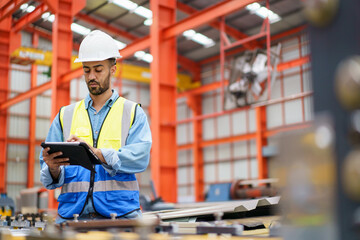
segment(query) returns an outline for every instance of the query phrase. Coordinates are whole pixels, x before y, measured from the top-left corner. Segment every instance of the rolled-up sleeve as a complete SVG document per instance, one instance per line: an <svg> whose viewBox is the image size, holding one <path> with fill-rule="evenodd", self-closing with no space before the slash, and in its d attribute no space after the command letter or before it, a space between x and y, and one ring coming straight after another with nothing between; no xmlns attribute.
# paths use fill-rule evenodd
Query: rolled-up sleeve
<svg viewBox="0 0 360 240"><path fill-rule="evenodd" d="M149 163L150 155L150 151L152 143L152 138L150 128L148 123L146 114L141 107L137 106L135 120L129 131L125 146L121 147L118 151L111 149L101 149L103 155L108 165L104 164L102 165L108 173L113 176L118 173L138 173L144 171L147 167Z"/></svg>
<svg viewBox="0 0 360 240"><path fill-rule="evenodd" d="M43 158L42 151L40 151L40 157L39 155L40 165L40 180L44 187L48 189L54 189L62 186L64 182L64 172L63 167L61 167L61 171L59 177L57 181L54 181L54 180L51 175L49 169L47 165L44 161ZM62 130L60 125L59 116L57 115L54 119L49 130L47 137L45 141L48 142L63 142Z"/></svg>

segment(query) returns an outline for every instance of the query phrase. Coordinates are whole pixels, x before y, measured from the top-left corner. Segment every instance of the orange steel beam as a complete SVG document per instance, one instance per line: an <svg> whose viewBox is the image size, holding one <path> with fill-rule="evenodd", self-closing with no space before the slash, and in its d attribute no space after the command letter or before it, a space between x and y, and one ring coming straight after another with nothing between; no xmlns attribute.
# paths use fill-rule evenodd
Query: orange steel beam
<svg viewBox="0 0 360 240"><path fill-rule="evenodd" d="M75 5L71 0L57 0L55 1L51 1L52 8L55 8L55 21L53 22L52 33L52 53L53 51L52 60L51 83L50 81L52 95L51 98L51 119L55 118L56 115L61 107L70 103L70 83L63 83L59 85L60 80L59 80L62 75L69 72L71 68L71 61L73 44L73 38L71 28L72 19L76 13L86 5L86 0L78 0ZM53 191L49 191L49 208L56 208L57 203L55 200ZM50 4L49 0L46 1Z"/></svg>
<svg viewBox="0 0 360 240"><path fill-rule="evenodd" d="M304 123L294 124L288 125L277 128L267 130L264 134L265 137L270 137L279 133L287 131L291 131L301 129L307 128L312 126L312 122L302 122Z"/></svg>
<svg viewBox="0 0 360 240"><path fill-rule="evenodd" d="M195 201L204 201L204 194L205 190L204 185L205 185L204 180L204 169L203 150L201 146L202 138L202 121L197 121L195 118L192 123L193 123L193 141L192 148L193 162L195 190ZM192 111L192 115L196 117L202 114L202 96L193 96L187 99L187 103Z"/></svg>
<svg viewBox="0 0 360 240"><path fill-rule="evenodd" d="M36 27L32 26L25 26L24 30L30 33L35 33L39 35L39 36L44 38L50 40L52 39L52 35L51 32L48 32Z"/></svg>
<svg viewBox="0 0 360 240"><path fill-rule="evenodd" d="M31 33L36 34L37 34L42 37L51 41L52 39L52 34L49 32L44 31L38 28L33 27L29 26L26 26L24 30ZM80 44L73 42L73 50L78 51L79 49Z"/></svg>
<svg viewBox="0 0 360 240"><path fill-rule="evenodd" d="M189 71L192 73L193 77L193 81L196 82L200 82L201 80L201 68L200 64L185 57L180 55L179 54L177 59L179 63L184 69Z"/></svg>
<svg viewBox="0 0 360 240"><path fill-rule="evenodd" d="M23 101L26 100L31 97L34 96L38 95L45 91L50 89L51 87L51 82L48 82L43 84L29 90L23 93L17 95L17 96L7 100L1 101L0 106L0 111L4 110L11 106L15 104Z"/></svg>
<svg viewBox="0 0 360 240"><path fill-rule="evenodd" d="M142 38L137 40L134 42L126 46L124 49L120 50L120 53L123 58L126 59L126 58L131 56L137 51L146 49L150 47L150 36L146 36Z"/></svg>
<svg viewBox="0 0 360 240"><path fill-rule="evenodd" d="M40 18L42 14L48 10L48 6L43 3L42 3L32 12L27 14L16 22L13 26L12 30L15 32L17 32L25 28L26 26Z"/></svg>
<svg viewBox="0 0 360 240"><path fill-rule="evenodd" d="M304 25L297 27L286 31L275 35L270 37L272 41L276 40L290 36L294 34L296 34L305 30L306 30L307 26L308 25Z"/></svg>
<svg viewBox="0 0 360 240"><path fill-rule="evenodd" d="M9 73L10 57L11 27L11 18L9 17L0 22L0 36L1 40L0 55L0 74L2 82L0 85L0 102L7 100L9 91ZM0 110L0 129L1 127L0 136L0 193L6 193L7 165L7 118L8 114L6 109L4 110Z"/></svg>
<svg viewBox="0 0 360 240"><path fill-rule="evenodd" d="M4 20L7 17L12 15L20 6L28 1L28 0L7 0L0 2L0 21Z"/></svg>
<svg viewBox="0 0 360 240"><path fill-rule="evenodd" d="M180 21L175 24L168 27L163 30L163 35L165 39L170 38L176 36L189 29L195 28L205 23L209 22L218 17L226 15L231 13L242 8L251 3L256 2L255 0L244 0L240 1L226 0L215 5L198 12L192 15L191 16Z"/></svg>
<svg viewBox="0 0 360 240"><path fill-rule="evenodd" d="M232 37L238 40L241 39L246 38L249 36L232 27L228 25L225 25L225 32ZM195 9L190 6L180 2L177 2L177 7L179 10L188 14L194 14L198 12L199 11ZM246 48L253 49L257 47L260 48L264 47L257 41L252 41L254 42L245 43L244 46ZM220 30L220 22L222 21L217 20L207 23L214 28Z"/></svg>
<svg viewBox="0 0 360 240"><path fill-rule="evenodd" d="M8 137L7 142L9 144L27 145L29 145L29 140L28 138L24 139L26 138L12 138ZM35 140L35 145L38 146L44 141L42 140Z"/></svg>
<svg viewBox="0 0 360 240"><path fill-rule="evenodd" d="M300 57L300 58L279 64L278 63L277 70L278 71L283 71L287 69L295 67L300 66L302 65L310 62L310 56L306 56L304 57Z"/></svg>
<svg viewBox="0 0 360 240"><path fill-rule="evenodd" d="M58 4L59 4L57 0L42 0L42 2L46 4L49 7L50 11L50 12L55 13L57 12L59 8ZM68 8L67 10L69 10Z"/></svg>
<svg viewBox="0 0 360 240"><path fill-rule="evenodd" d="M36 141L35 137L36 119L36 98L35 96L30 99L30 106L29 127L29 136L28 155L27 166L28 164L27 171L27 188L31 188L34 187L34 173L35 153ZM37 65L33 64L31 70L31 88L36 87L37 83ZM38 46L39 39L39 35L37 34L33 34L33 47L37 48Z"/></svg>
<svg viewBox="0 0 360 240"><path fill-rule="evenodd" d="M257 159L258 167L258 179L262 179L267 178L268 173L267 166L267 159L263 156L262 151L263 147L267 145L267 139L264 134L266 131L266 109L264 106L260 106L255 108L257 129L255 134L256 136Z"/></svg>
<svg viewBox="0 0 360 240"><path fill-rule="evenodd" d="M180 93L176 96L179 98L186 97L194 95L198 95L203 93L216 90L221 87L221 82L212 82L214 83L207 84L197 88ZM225 81L225 85L228 85L228 81Z"/></svg>
<svg viewBox="0 0 360 240"><path fill-rule="evenodd" d="M203 148L211 146L216 145L227 143L230 143L235 142L248 140L253 139L256 137L256 133L249 133L247 134L239 135L230 137L217 139L205 141L201 142L201 147Z"/></svg>
<svg viewBox="0 0 360 240"><path fill-rule="evenodd" d="M193 148L194 146L194 144L190 143L192 144L189 144L177 145L177 150L179 151L184 150L188 150Z"/></svg>
<svg viewBox="0 0 360 240"><path fill-rule="evenodd" d="M138 39L138 37L124 30L122 30L117 27L115 27L103 21L99 20L95 18L80 12L76 15L77 20L78 19L84 21L91 24L95 26L103 29L112 33L113 34L115 34L133 41Z"/></svg>
<svg viewBox="0 0 360 240"><path fill-rule="evenodd" d="M150 28L150 47L153 58L151 65L151 70L152 78L150 84L150 88L151 106L150 110L152 135L153 141L151 156L151 175L155 186L160 196L166 201L173 202L177 202L177 164L176 141L176 126L173 124L163 124L163 123L176 121L176 88L177 62L176 41L175 36L169 40L165 41L161 30L165 27L174 25L176 18L176 0L160 1L162 0L151 0L150 5L153 15L153 23Z"/></svg>
<svg viewBox="0 0 360 240"><path fill-rule="evenodd" d="M217 145L228 143L243 141L254 139L256 138L256 133L254 132L255 133L250 133L232 136L232 137L221 138L213 140L202 141L201 145L200 145L202 148ZM312 122L305 122L303 123L287 125L272 129L269 129L264 132L264 136L266 137L270 137L282 132L296 130L306 128L312 126ZM183 145L179 145L177 146L177 150L187 150L193 148L193 144L185 144Z"/></svg>

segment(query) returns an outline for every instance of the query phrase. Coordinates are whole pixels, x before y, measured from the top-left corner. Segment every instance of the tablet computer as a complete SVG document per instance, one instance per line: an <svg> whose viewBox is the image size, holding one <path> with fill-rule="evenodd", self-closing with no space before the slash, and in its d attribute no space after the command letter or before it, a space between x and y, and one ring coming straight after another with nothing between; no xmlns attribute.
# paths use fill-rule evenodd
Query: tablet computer
<svg viewBox="0 0 360 240"><path fill-rule="evenodd" d="M63 154L55 158L69 158L70 165L79 165L91 171L94 171L93 164L101 164L101 160L97 156L86 143L82 142L42 142L41 145L44 148L50 147L49 153L62 152Z"/></svg>

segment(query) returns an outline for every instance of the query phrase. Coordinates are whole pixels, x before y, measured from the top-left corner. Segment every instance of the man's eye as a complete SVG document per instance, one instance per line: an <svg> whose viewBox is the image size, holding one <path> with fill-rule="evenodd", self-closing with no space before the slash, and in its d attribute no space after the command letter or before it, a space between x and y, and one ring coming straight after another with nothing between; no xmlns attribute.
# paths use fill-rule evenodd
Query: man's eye
<svg viewBox="0 0 360 240"><path fill-rule="evenodd" d="M96 69L95 71L97 72L101 72L103 70L99 69L101 70Z"/></svg>
<svg viewBox="0 0 360 240"><path fill-rule="evenodd" d="M84 73L90 73L90 71L88 70L84 70Z"/></svg>

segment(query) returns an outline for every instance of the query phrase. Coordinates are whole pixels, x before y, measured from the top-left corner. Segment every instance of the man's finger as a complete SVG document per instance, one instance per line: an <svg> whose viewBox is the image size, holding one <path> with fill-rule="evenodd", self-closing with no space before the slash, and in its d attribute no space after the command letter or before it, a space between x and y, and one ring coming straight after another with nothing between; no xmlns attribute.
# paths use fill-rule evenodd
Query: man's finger
<svg viewBox="0 0 360 240"><path fill-rule="evenodd" d="M49 157L53 158L63 155L63 153L61 152L54 152L56 153L49 154Z"/></svg>
<svg viewBox="0 0 360 240"><path fill-rule="evenodd" d="M56 158L58 159L54 159L54 163L59 163L68 162L69 160L69 158Z"/></svg>

